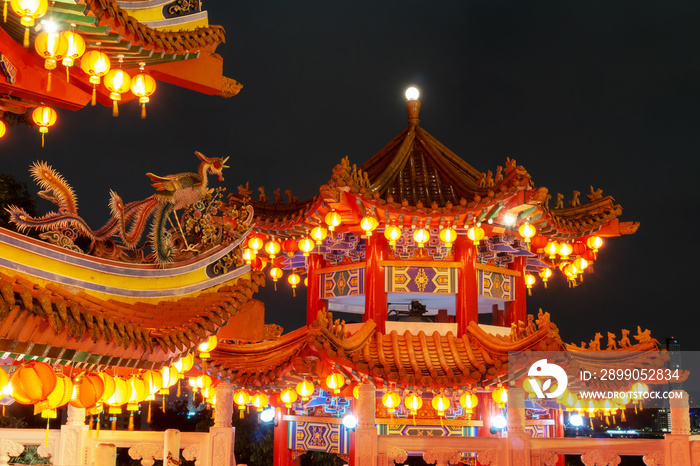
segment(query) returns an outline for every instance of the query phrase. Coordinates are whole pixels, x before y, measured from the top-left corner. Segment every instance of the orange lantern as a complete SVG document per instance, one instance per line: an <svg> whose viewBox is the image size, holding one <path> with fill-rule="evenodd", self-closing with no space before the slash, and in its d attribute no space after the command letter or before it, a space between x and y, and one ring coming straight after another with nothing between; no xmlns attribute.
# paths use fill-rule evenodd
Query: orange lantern
<svg viewBox="0 0 700 466"><path fill-rule="evenodd" d="M337 226L341 225L342 221L340 216L336 211L331 211L326 214L324 218L325 223L329 226L329 231L333 232Z"/></svg>
<svg viewBox="0 0 700 466"><path fill-rule="evenodd" d="M69 81L69 77L70 75L69 70L73 65L75 60L79 58L84 54L86 47L85 41L77 32L67 30L60 33L64 37L68 44L68 49L61 63L66 67L66 80Z"/></svg>
<svg viewBox="0 0 700 466"><path fill-rule="evenodd" d="M533 286L536 282L536 280L535 276L529 273L526 273L524 279L525 283L528 290L528 295L531 296L531 290Z"/></svg>
<svg viewBox="0 0 700 466"><path fill-rule="evenodd" d="M437 394L439 395L434 396L432 400L432 407L436 410L439 417L443 417L445 415L445 411L449 409L451 404L450 399L446 396L442 394Z"/></svg>
<svg viewBox="0 0 700 466"><path fill-rule="evenodd" d="M559 244L558 253L562 260L567 260L571 254L573 250L572 245L568 243L561 243Z"/></svg>
<svg viewBox="0 0 700 466"><path fill-rule="evenodd" d="M293 296L295 296L295 293L296 287L300 282L301 280L299 275L295 273L289 274L288 281L292 287L293 291Z"/></svg>
<svg viewBox="0 0 700 466"><path fill-rule="evenodd" d="M518 232L523 239L525 243L530 243L532 238L536 235L537 230L534 226L528 223L524 223L526 224L521 225Z"/></svg>
<svg viewBox="0 0 700 466"><path fill-rule="evenodd" d="M298 248L302 251L304 256L309 256L310 252L314 249L314 245L313 241L309 238L307 237L303 237L305 238L300 239L298 243Z"/></svg>
<svg viewBox="0 0 700 466"><path fill-rule="evenodd" d="M457 234L454 228L449 227L441 230L439 234L440 239L445 243L445 247L449 249L457 238Z"/></svg>
<svg viewBox="0 0 700 466"><path fill-rule="evenodd" d="M392 248L396 247L396 242L401 238L402 232L401 228L395 225L390 225L385 228L384 234L389 243Z"/></svg>
<svg viewBox="0 0 700 466"><path fill-rule="evenodd" d="M322 242L327 236L327 232L326 228L319 226L318 226L313 229L312 229L310 234L311 236L315 241L317 245L320 245Z"/></svg>
<svg viewBox="0 0 700 466"><path fill-rule="evenodd" d="M256 254L262 249L264 244L262 239L258 237L250 237L248 241L248 245L254 252Z"/></svg>
<svg viewBox="0 0 700 466"><path fill-rule="evenodd" d="M67 54L69 45L68 41L64 35L58 32L53 32L43 31L37 35L34 45L36 51L41 57L45 59L44 64L45 69L49 71L46 91L51 93L52 70L56 68L58 60L62 60Z"/></svg>
<svg viewBox="0 0 700 466"><path fill-rule="evenodd" d="M282 277L283 273L282 269L281 269L277 267L273 267L270 271L270 275L273 279L274 284L274 288L276 291L276 284L278 280L278 279Z"/></svg>
<svg viewBox="0 0 700 466"><path fill-rule="evenodd" d="M485 232L480 226L476 225L468 229L467 234L468 238L473 241L474 246L478 246L480 241L484 238Z"/></svg>
<svg viewBox="0 0 700 466"><path fill-rule="evenodd" d="M113 69L105 75L104 80L105 87L110 91L110 98L113 102L113 116L118 117L118 103L121 99L121 94L128 92L131 86L131 76L120 68L118 69Z"/></svg>
<svg viewBox="0 0 700 466"><path fill-rule="evenodd" d="M42 106L35 108L32 114L32 118L35 124L40 127L40 132L42 136L42 147L44 147L44 135L48 132L48 128L54 125L57 119L57 115L55 111L51 107L45 106Z"/></svg>
<svg viewBox="0 0 700 466"><path fill-rule="evenodd" d="M269 400L268 396L264 393L258 393L254 394L251 400L251 404L256 408L258 412L262 412L269 404Z"/></svg>
<svg viewBox="0 0 700 466"><path fill-rule="evenodd" d="M339 373L332 373L326 377L326 385L332 390L334 394L339 394L341 389L345 384L345 379L343 375Z"/></svg>
<svg viewBox="0 0 700 466"><path fill-rule="evenodd" d="M306 380L303 380L296 385L296 392L302 397L302 401L308 401L313 394L315 389L312 383Z"/></svg>
<svg viewBox="0 0 700 466"><path fill-rule="evenodd" d="M241 420L244 416L243 410L249 401L250 403L250 395L244 390L239 390L234 393L233 399L239 409L240 416Z"/></svg>
<svg viewBox="0 0 700 466"><path fill-rule="evenodd" d="M69 377L62 373L56 373L56 386L52 392L50 393L45 401L35 405L34 409L35 413L40 412L43 418L54 419L57 417L56 413L56 409L66 404L70 401L73 390L73 382Z"/></svg>
<svg viewBox="0 0 700 466"><path fill-rule="evenodd" d="M389 390L383 395L382 399L382 403L387 409L389 413L395 413L396 409L401 403L401 398L395 391Z"/></svg>
<svg viewBox="0 0 700 466"><path fill-rule="evenodd" d="M23 43L24 47L29 47L29 28L35 25L35 20L43 16L48 11L48 0L10 0L11 6L14 12L21 17L20 24L25 27L25 30Z"/></svg>
<svg viewBox="0 0 700 466"><path fill-rule="evenodd" d="M21 366L15 371L10 379L12 390L12 396L19 404L36 404L45 400L51 392L55 389L57 382L57 377L52 367L45 363L37 361L31 361Z"/></svg>
<svg viewBox="0 0 700 466"><path fill-rule="evenodd" d="M586 243L587 247L593 251L595 253L599 252L598 251L600 247L601 248L603 244L603 241L601 237L597 236L592 236L587 239Z"/></svg>
<svg viewBox="0 0 700 466"><path fill-rule="evenodd" d="M105 390L105 385L102 379L97 373L91 372L85 372L76 377L74 384L74 388L72 396L69 402L73 407L88 409L95 407L99 402Z"/></svg>
<svg viewBox="0 0 700 466"><path fill-rule="evenodd" d="M475 407L478 405L478 397L474 393L470 392L466 392L461 395L459 400L460 404L464 409L468 419L470 419Z"/></svg>
<svg viewBox="0 0 700 466"><path fill-rule="evenodd" d="M211 357L211 352L216 348L218 344L218 338L214 335L210 335L206 341L202 343L197 347L200 352L199 357L202 359L207 359Z"/></svg>
<svg viewBox="0 0 700 466"><path fill-rule="evenodd" d="M499 384L499 385L492 393L492 399L497 403L499 408L503 408L508 401L508 395L507 390L505 386Z"/></svg>
<svg viewBox="0 0 700 466"><path fill-rule="evenodd" d="M410 393L409 395L405 397L404 402L405 407L409 410L410 414L414 416L416 415L418 410L422 407L423 401L421 396L414 393Z"/></svg>
<svg viewBox="0 0 700 466"><path fill-rule="evenodd" d="M7 126L6 125L4 122L5 121L0 120L0 138L2 138L6 133Z"/></svg>
<svg viewBox="0 0 700 466"><path fill-rule="evenodd" d="M111 63L109 57L105 54L97 50L90 50L83 55L80 61L81 63L81 69L90 76L89 81L93 85L92 100L91 105L96 106L96 87L100 82L100 78L108 73L111 67Z"/></svg>
<svg viewBox="0 0 700 466"><path fill-rule="evenodd" d="M372 216L368 215L363 217L360 222L360 226L365 233L368 238L372 235L372 231L376 229L378 225L378 220Z"/></svg>
<svg viewBox="0 0 700 466"><path fill-rule="evenodd" d="M280 394L280 400L284 403L286 408L291 408L293 403L298 399L298 394L294 389L290 388L285 388Z"/></svg>
<svg viewBox="0 0 700 466"><path fill-rule="evenodd" d="M423 248L424 244L428 242L430 238L430 234L427 229L423 228L419 228L414 231L413 236L414 241L417 243L419 248Z"/></svg>
<svg viewBox="0 0 700 466"><path fill-rule="evenodd" d="M277 240L272 239L265 244L265 251L268 253L271 260L274 259L281 249L281 245L280 242L276 241Z"/></svg>
<svg viewBox="0 0 700 466"><path fill-rule="evenodd" d="M146 105L150 100L150 96L156 91L156 80L148 74L144 72L142 62L141 72L133 77L131 80L131 92L139 98L139 102L141 105L141 119L146 119Z"/></svg>
<svg viewBox="0 0 700 466"><path fill-rule="evenodd" d="M550 268L544 268L538 273L541 278L545 287L546 289L547 287L548 279L552 276L553 272Z"/></svg>
<svg viewBox="0 0 700 466"><path fill-rule="evenodd" d="M549 255L549 259L555 259L556 255L559 250L559 244L555 241L549 241L544 248L545 253Z"/></svg>
<svg viewBox="0 0 700 466"><path fill-rule="evenodd" d="M299 248L297 241L292 238L289 238L282 243L282 247L285 252L289 258L293 258L294 254Z"/></svg>
<svg viewBox="0 0 700 466"><path fill-rule="evenodd" d="M132 397L133 386L122 377L113 377L115 388L112 396L107 399L106 402L109 406L108 414L121 414L122 411L121 406L126 403L129 402Z"/></svg>

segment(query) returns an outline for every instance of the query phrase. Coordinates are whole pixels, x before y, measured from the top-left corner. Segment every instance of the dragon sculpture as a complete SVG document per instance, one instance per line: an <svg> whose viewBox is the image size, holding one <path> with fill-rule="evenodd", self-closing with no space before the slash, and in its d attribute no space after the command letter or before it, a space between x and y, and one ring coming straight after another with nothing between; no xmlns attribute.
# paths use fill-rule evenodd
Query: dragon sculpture
<svg viewBox="0 0 700 466"><path fill-rule="evenodd" d="M22 231L32 228L44 231L70 230L91 240L95 250L95 244L118 240L125 249L133 250L139 246L150 223L150 231L147 241L153 251L153 261L164 267L173 261L176 244L175 237L179 236L184 243L187 251L201 251L201 247L188 244L187 237L192 236L197 243L207 242L212 244L211 238L206 241L198 241L207 222L218 225L218 230L229 229L228 235L219 235L224 242L236 239L247 229L252 217L252 208L248 207L244 211L222 212L220 217L211 214L218 213L216 206L222 206L217 200L223 188L209 189L208 184L208 174L216 175L219 181L223 181L222 171L228 158L207 157L198 152L194 153L201 160L197 174L188 172L164 176L147 173L157 193L145 199L125 204L116 191L110 191L110 203L111 217L99 230L93 230L78 214L77 198L72 188L61 175L45 162L35 162L30 169L31 176L40 187L39 196L55 204L59 212L50 212L39 218L35 218L16 206L7 207L12 222ZM183 232L177 210L188 208L183 216L190 215L186 225L197 224ZM170 214L174 215L177 226L176 231L170 220ZM203 210L206 215L201 219ZM199 208L192 209L193 204Z"/></svg>

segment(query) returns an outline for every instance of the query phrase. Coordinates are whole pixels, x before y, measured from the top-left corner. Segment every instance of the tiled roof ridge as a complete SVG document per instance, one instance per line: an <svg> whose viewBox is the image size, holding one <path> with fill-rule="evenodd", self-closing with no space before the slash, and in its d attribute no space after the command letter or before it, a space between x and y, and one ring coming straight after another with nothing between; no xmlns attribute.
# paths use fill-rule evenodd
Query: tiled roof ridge
<svg viewBox="0 0 700 466"><path fill-rule="evenodd" d="M558 209L549 207L545 201L540 204L544 214L549 224L556 228L556 232L546 235L555 237L562 234L581 236L595 233L598 229L616 219L622 215L622 206L615 203L612 196L607 196L595 199L587 203L581 204L571 207ZM637 230L634 226L633 231L622 234L631 234Z"/></svg>
<svg viewBox="0 0 700 466"><path fill-rule="evenodd" d="M23 310L48 324L56 336L64 332L79 342L87 332L93 343L103 342L127 350L132 347L152 354L160 349L171 358L189 351L227 322L230 317L238 312L264 282L264 274L259 271L253 271L250 280L239 278L235 284L221 287L218 291L206 292L193 299L191 309L204 311L182 323L169 328L157 328L167 322L157 318L178 303L174 302L162 302L143 313L144 306L137 302L133 305L102 300L82 291L76 294L52 282L43 287L22 276L10 276L0 272L0 322L7 319L13 309ZM0 337L4 338L11 326L6 322L0 325Z"/></svg>
<svg viewBox="0 0 700 466"><path fill-rule="evenodd" d="M86 0L86 4L95 16L110 26L117 32L132 41L134 45L141 46L148 50L153 50L157 52L176 53L195 52L209 48L212 53L218 44L225 42L225 32L222 26L217 25L191 30L172 32L174 31L160 31L147 26L132 17L118 5L117 0Z"/></svg>

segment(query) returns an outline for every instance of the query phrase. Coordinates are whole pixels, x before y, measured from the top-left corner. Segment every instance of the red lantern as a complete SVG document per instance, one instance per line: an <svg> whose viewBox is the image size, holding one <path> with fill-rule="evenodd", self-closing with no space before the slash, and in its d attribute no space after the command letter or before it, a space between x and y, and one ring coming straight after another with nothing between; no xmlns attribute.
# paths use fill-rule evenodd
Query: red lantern
<svg viewBox="0 0 700 466"><path fill-rule="evenodd" d="M299 250L299 247L297 241L291 238L289 238L283 242L282 247L285 252L289 258L293 257L295 252Z"/></svg>
<svg viewBox="0 0 700 466"><path fill-rule="evenodd" d="M535 235L531 240L531 247L534 253L541 249L544 249L547 244L549 241L546 237L539 235Z"/></svg>
<svg viewBox="0 0 700 466"><path fill-rule="evenodd" d="M584 243L580 242L576 242L572 244L572 255L577 256L579 256L583 254L586 250L586 246Z"/></svg>

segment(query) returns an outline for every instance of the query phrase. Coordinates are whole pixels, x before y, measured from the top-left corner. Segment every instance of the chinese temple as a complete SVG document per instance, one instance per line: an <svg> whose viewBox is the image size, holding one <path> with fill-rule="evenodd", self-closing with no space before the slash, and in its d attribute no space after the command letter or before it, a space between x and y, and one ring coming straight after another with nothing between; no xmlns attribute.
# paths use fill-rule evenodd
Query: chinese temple
<svg viewBox="0 0 700 466"><path fill-rule="evenodd" d="M360 166L342 158L317 196L301 202L288 191L286 203L277 189L270 200L261 186L257 200L247 183L231 193L210 181L223 182L227 159L197 153L198 172L163 175L148 173L154 194L142 200L127 200L111 191L110 220L93 229L78 213L77 194L65 178L46 163L36 162L30 170L42 197L56 204L56 211L35 218L17 206L4 206L18 231L0 230L0 346L4 378L9 378L13 401L31 405L47 419L68 403L69 423L54 451L57 465L91 464L102 448L88 431L84 416L105 411L116 417L124 405L132 414L147 397L167 392L185 375L215 407L215 422L205 442L188 444L183 457L209 465L235 465L231 419L236 404L241 416L251 409L274 408L274 465L294 465L306 450L334 453L354 466L399 464L420 453L427 463L485 465L562 465L566 454L578 454L586 465L620 463L620 455L642 455L646 464L689 465L700 449L689 437L687 407L672 405L673 433L661 440L626 442L564 439L564 408L607 417L619 416L626 406L587 406L571 394L539 404L514 380L509 355L551 351L589 362L603 354L648 354L644 367L659 367L667 358L647 330L595 338L588 344L566 345L547 312L527 310L527 297L533 286L544 287L553 274L563 274L570 287L579 286L595 261L605 260L604 243L637 231L638 223L619 221L623 209L599 188L567 198L536 185L527 170L512 159L481 173L420 127L418 95L413 89L407 95L408 124L402 132ZM223 39L223 30L209 25L199 2L89 1L77 4L63 0L54 3L50 15L84 35L88 47L136 71L204 93L234 95L241 86L223 75L215 48ZM53 97L55 105L75 109L86 106L94 89L98 101L111 105L114 91L96 86L90 74L53 72L50 93L47 89L50 71L21 41L38 39L10 14L2 30L3 55L2 110L19 113L35 104L38 95ZM264 325L264 304L254 296L262 285L293 295L297 287L306 286L306 326L283 334L278 325ZM168 466L180 463L170 455L180 447L166 433L163 460ZM103 433L103 440L121 442L116 433ZM353 317L334 320L333 312ZM343 423L351 413L357 424Z"/></svg>

